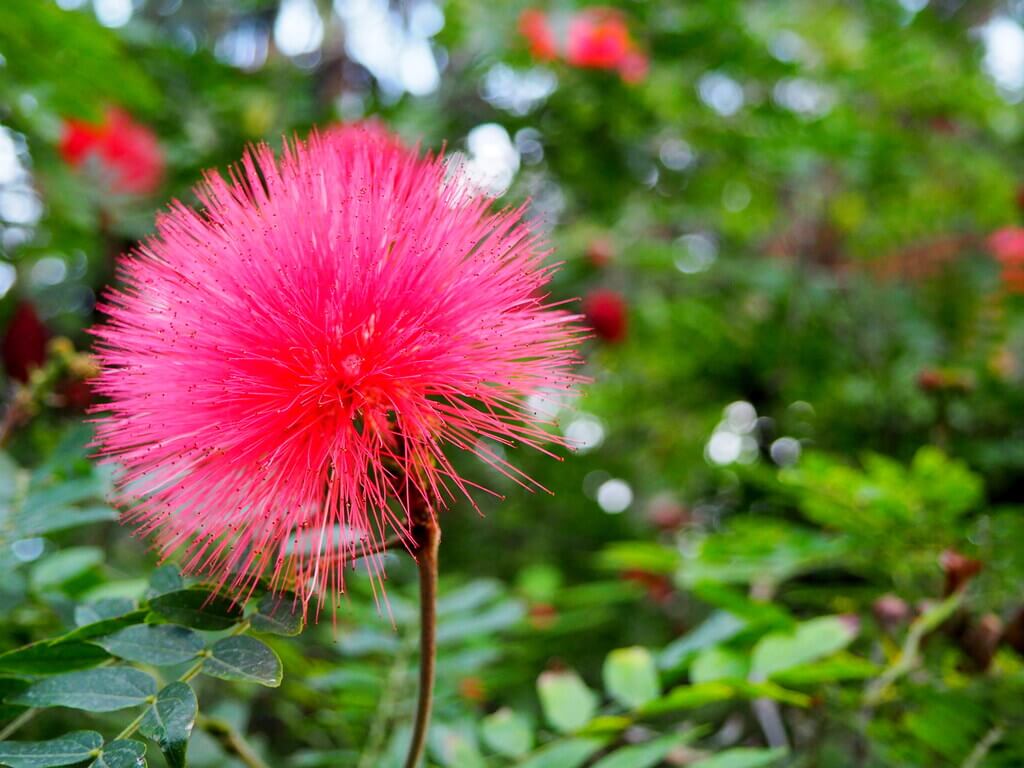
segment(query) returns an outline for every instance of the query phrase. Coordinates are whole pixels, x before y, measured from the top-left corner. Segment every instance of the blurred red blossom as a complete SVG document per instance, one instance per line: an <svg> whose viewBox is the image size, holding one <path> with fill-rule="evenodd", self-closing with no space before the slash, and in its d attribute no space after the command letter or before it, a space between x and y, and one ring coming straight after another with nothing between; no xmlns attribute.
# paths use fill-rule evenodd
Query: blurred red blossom
<svg viewBox="0 0 1024 768"><path fill-rule="evenodd" d="M108 176L111 192L140 195L152 193L158 188L163 175L164 159L157 137L151 129L137 122L126 112L117 108L109 108L100 124L95 124L76 119L65 120L59 148L62 157L71 167L79 168L92 161L98 163L103 173Z"/></svg>
<svg viewBox="0 0 1024 768"><path fill-rule="evenodd" d="M626 302L618 292L607 289L599 289L592 292L584 299L583 308L586 321L598 337L610 343L618 343L624 340L626 336L628 323Z"/></svg>
<svg viewBox="0 0 1024 768"><path fill-rule="evenodd" d="M527 9L519 16L519 31L527 41L530 54L539 61L552 61L558 59L558 49L554 33L547 14L537 9Z"/></svg>
<svg viewBox="0 0 1024 768"><path fill-rule="evenodd" d="M46 357L46 346L50 334L40 318L34 306L28 302L21 302L16 307L8 325L2 344L3 363L8 376L23 382L27 381L31 370L42 366Z"/></svg>
<svg viewBox="0 0 1024 768"><path fill-rule="evenodd" d="M997 231L990 235L987 241L989 249L1001 266L1001 278L1006 290L1015 293L1024 293L1024 227L1007 227Z"/></svg>
<svg viewBox="0 0 1024 768"><path fill-rule="evenodd" d="M586 69L614 71L627 83L639 83L646 77L649 67L648 57L633 38L623 14L615 9L603 7L591 7L573 14L564 25L554 25L548 15L536 9L529 9L520 14L519 31L526 38L530 52L539 61L554 61L561 55L570 66ZM567 30L562 41L554 31L556 27Z"/></svg>
<svg viewBox="0 0 1024 768"><path fill-rule="evenodd" d="M586 250L586 255L591 265L597 268L602 268L607 266L615 257L615 247L611 239L605 236L593 238L587 245Z"/></svg>

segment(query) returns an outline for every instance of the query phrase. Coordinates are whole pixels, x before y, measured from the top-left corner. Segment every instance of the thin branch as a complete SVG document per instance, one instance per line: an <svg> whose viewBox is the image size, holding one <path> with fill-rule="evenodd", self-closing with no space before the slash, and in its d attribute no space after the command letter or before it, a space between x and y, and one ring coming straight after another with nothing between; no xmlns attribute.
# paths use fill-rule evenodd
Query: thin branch
<svg viewBox="0 0 1024 768"><path fill-rule="evenodd" d="M32 720L40 711L38 708L31 708L24 712L0 731L0 741L5 740L12 735L23 726Z"/></svg>
<svg viewBox="0 0 1024 768"><path fill-rule="evenodd" d="M894 662L890 665L866 688L864 696L864 707L870 709L876 706L882 701L892 684L915 668L920 660L920 647L925 635L936 629L955 613L964 600L964 589L954 593L936 606L916 619L911 625L899 654Z"/></svg>
<svg viewBox="0 0 1024 768"><path fill-rule="evenodd" d="M419 687L415 720L405 768L417 768L423 755L432 712L436 657L436 612L438 569L438 552L440 532L436 522L428 510L424 520L416 527L417 539L416 554L420 585L420 654Z"/></svg>
<svg viewBox="0 0 1024 768"><path fill-rule="evenodd" d="M993 746L1001 740L1005 732L1003 726L996 725L991 728L977 744L961 765L961 768L979 768Z"/></svg>
<svg viewBox="0 0 1024 768"><path fill-rule="evenodd" d="M204 650L196 662L178 678L178 682L188 682L199 674L210 655L209 650ZM133 735L140 726L150 709L151 703L131 722L117 735L116 740L126 739ZM249 629L250 621L246 620L232 629L228 636L241 635Z"/></svg>
<svg viewBox="0 0 1024 768"><path fill-rule="evenodd" d="M217 741L226 752L236 757L250 768L270 768L245 739L243 735L228 723L222 720L200 715L196 723Z"/></svg>

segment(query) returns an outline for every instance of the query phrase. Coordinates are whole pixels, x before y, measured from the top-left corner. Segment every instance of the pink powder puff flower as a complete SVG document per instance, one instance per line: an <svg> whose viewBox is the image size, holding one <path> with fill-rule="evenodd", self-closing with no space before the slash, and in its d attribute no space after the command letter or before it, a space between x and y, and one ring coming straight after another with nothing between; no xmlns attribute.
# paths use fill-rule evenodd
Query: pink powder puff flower
<svg viewBox="0 0 1024 768"><path fill-rule="evenodd" d="M272 588L293 588L305 605L316 594L320 605L344 589L344 569L362 555L380 577L378 547L393 531L410 544L410 498L421 493L437 511L478 487L457 473L444 448L473 452L500 472L529 487L532 481L505 461L493 446L520 443L545 452L544 443L559 441L524 403L533 392L572 390L577 383L578 318L543 298L552 267L542 264L549 250L522 220L523 208L490 212L488 199L471 195L465 179L439 156L422 157L374 124L340 127L287 143L279 161L267 146L252 148L227 179L210 172L196 191L204 209L198 213L177 202L157 220L157 234L121 261L120 288L110 290L101 306L109 321L95 329L101 368L96 390L109 400L97 424L97 443L105 456L124 465L116 499L142 534L152 534L165 557L182 551L186 571L205 574L241 596L269 569Z"/></svg>
<svg viewBox="0 0 1024 768"><path fill-rule="evenodd" d="M59 150L65 162L77 169L92 161L98 163L99 169L108 179L110 190L117 193L138 195L153 193L159 186L163 175L164 159L156 135L147 127L134 121L132 117L121 109L113 108L107 110L102 123L94 124L75 119L65 120Z"/></svg>

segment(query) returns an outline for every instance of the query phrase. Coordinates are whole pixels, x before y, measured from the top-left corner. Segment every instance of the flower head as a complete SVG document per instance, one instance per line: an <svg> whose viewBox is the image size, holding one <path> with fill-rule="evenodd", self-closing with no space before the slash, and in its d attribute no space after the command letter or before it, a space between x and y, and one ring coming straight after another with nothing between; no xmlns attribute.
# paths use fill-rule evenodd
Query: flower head
<svg viewBox="0 0 1024 768"><path fill-rule="evenodd" d="M547 303L542 290L550 275L544 245L522 221L522 208L491 212L488 198L470 196L458 170L452 173L441 157L421 156L375 125L338 127L287 145L279 161L267 146L251 149L227 180L211 172L197 191L205 210L197 213L177 203L157 221L157 233L119 266L122 287L109 293L102 307L110 320L96 330L101 371L96 390L109 399L96 436L103 452L124 465L119 502L136 502L126 515L167 554L182 549L186 569L215 577L225 586L242 590L269 568L274 587L289 585L305 600L344 589L343 569L394 532L410 541L410 500L421 496L438 510L476 487L457 473L444 448L474 452L499 471L528 486L531 481L503 460L493 444L520 443L540 449L553 438L523 400L536 391L571 389L576 382L576 317Z"/></svg>
<svg viewBox="0 0 1024 768"><path fill-rule="evenodd" d="M59 150L66 163L77 169L95 161L101 174L106 177L111 191L124 194L147 194L157 190L163 174L164 160L156 135L148 128L136 122L123 110L112 108L107 111L103 122L97 125L74 119L67 120L64 125Z"/></svg>

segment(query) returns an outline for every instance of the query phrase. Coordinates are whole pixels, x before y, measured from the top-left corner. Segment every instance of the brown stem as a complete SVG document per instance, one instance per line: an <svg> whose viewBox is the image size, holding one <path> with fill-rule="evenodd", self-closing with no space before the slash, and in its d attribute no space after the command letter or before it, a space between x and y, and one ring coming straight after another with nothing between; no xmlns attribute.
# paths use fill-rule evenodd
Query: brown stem
<svg viewBox="0 0 1024 768"><path fill-rule="evenodd" d="M15 431L25 417L25 413L22 402L23 398L20 395L21 389L19 388L9 403L0 422L0 448L4 447L12 437Z"/></svg>
<svg viewBox="0 0 1024 768"><path fill-rule="evenodd" d="M215 739L227 753L235 756L250 768L269 768L268 766L238 731L225 721L200 715L196 723Z"/></svg>
<svg viewBox="0 0 1024 768"><path fill-rule="evenodd" d="M405 768L417 768L423 755L431 716L436 660L436 609L440 531L431 511L427 508L415 523L416 555L420 586L420 654L419 687L415 720Z"/></svg>

